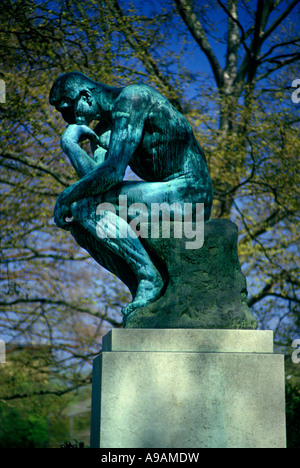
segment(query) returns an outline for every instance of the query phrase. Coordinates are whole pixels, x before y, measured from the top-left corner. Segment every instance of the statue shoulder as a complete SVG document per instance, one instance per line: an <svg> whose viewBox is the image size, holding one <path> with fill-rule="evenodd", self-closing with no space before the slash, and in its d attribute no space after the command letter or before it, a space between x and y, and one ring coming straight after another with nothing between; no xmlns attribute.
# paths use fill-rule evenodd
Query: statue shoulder
<svg viewBox="0 0 300 468"><path fill-rule="evenodd" d="M125 104L126 108L129 104L134 105L142 105L142 107L152 104L154 97L154 91L148 85L141 83L137 83L139 84L134 84L124 87L122 91L118 97L115 104L115 109L121 109Z"/></svg>

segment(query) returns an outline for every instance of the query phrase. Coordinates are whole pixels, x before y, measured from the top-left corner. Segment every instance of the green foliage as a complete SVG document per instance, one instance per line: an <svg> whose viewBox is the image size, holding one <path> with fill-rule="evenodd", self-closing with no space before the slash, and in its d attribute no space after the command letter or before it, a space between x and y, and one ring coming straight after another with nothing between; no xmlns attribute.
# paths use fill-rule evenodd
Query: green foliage
<svg viewBox="0 0 300 468"><path fill-rule="evenodd" d="M294 386L287 382L286 387L286 413L287 435L287 448L300 448L300 427L299 423L300 419L300 390L299 386Z"/></svg>
<svg viewBox="0 0 300 468"><path fill-rule="evenodd" d="M23 409L22 410L8 407L0 407L0 417L1 421L0 432L0 448L46 448L48 443L48 422L46 417L42 417L36 416L27 410Z"/></svg>
<svg viewBox="0 0 300 468"><path fill-rule="evenodd" d="M52 378L56 375L52 368L53 362L51 354L51 349L47 346L29 346L20 346L7 348L6 364L1 364L0 371L0 393L1 397L0 406L0 448L32 448L59 447L61 443L69 432L69 419L67 415L67 409L71 398L68 394L60 396L58 382Z"/></svg>

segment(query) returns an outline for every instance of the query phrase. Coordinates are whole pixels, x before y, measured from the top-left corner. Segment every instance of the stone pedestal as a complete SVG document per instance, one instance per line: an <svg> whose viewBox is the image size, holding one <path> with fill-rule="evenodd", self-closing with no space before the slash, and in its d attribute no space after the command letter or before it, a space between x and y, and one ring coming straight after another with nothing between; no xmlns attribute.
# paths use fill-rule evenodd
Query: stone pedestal
<svg viewBox="0 0 300 468"><path fill-rule="evenodd" d="M108 333L103 340L103 352L94 360L93 379L91 437L91 447L113 448L285 448L284 356L273 353L273 331L239 330L172 329L116 329Z"/></svg>

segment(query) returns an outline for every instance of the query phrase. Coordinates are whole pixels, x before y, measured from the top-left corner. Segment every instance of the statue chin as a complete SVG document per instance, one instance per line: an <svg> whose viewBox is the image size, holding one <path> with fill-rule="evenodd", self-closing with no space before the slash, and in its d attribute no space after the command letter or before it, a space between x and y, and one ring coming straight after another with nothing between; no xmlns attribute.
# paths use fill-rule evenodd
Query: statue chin
<svg viewBox="0 0 300 468"><path fill-rule="evenodd" d="M60 111L63 118L68 124L72 124L76 123L75 117L74 113L73 113L68 110L64 110L62 109L58 111Z"/></svg>

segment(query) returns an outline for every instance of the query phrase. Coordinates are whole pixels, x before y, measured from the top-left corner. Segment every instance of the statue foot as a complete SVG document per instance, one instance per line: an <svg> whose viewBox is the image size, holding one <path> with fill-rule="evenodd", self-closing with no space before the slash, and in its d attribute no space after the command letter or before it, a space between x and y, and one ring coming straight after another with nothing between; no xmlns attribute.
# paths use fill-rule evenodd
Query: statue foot
<svg viewBox="0 0 300 468"><path fill-rule="evenodd" d="M137 290L135 298L132 302L122 309L122 313L126 319L130 315L137 309L145 306L159 299L162 290L164 285L162 278L158 275L154 280L142 279L139 284Z"/></svg>

